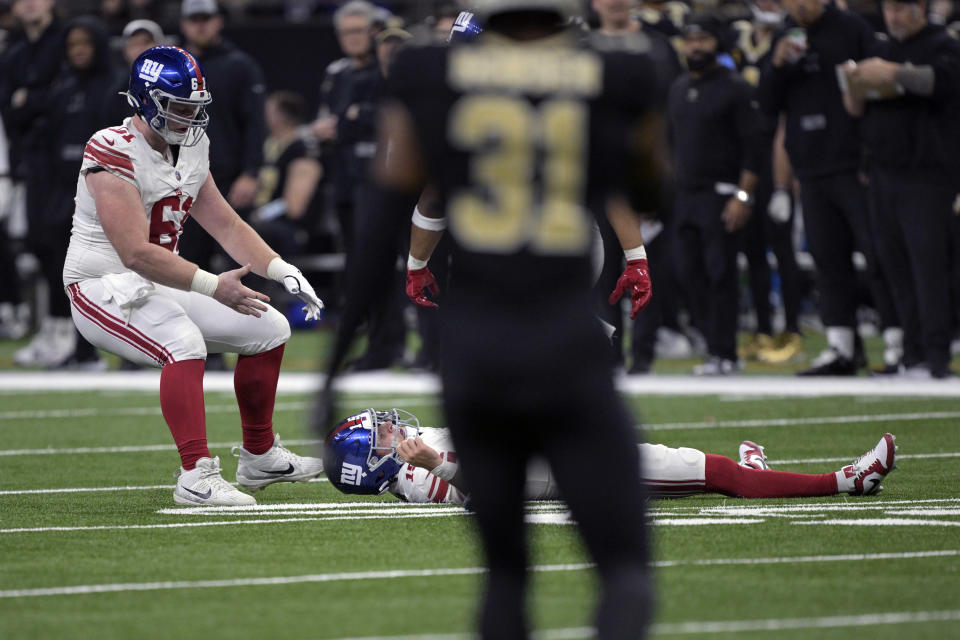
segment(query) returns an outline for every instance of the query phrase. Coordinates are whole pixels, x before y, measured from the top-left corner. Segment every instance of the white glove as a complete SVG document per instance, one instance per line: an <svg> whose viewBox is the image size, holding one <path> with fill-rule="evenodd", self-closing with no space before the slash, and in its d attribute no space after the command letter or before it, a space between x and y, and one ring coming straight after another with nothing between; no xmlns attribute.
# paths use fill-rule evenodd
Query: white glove
<svg viewBox="0 0 960 640"><path fill-rule="evenodd" d="M790 193L785 189L776 189L770 199L767 209L767 213L773 221L782 224L787 222L790 218L792 205Z"/></svg>
<svg viewBox="0 0 960 640"><path fill-rule="evenodd" d="M309 321L318 321L322 318L324 306L323 302L318 298L313 288L303 275L301 271L278 257L273 259L269 264L267 270L268 277L284 285L288 292L300 298L305 304L302 310L305 314L305 319Z"/></svg>

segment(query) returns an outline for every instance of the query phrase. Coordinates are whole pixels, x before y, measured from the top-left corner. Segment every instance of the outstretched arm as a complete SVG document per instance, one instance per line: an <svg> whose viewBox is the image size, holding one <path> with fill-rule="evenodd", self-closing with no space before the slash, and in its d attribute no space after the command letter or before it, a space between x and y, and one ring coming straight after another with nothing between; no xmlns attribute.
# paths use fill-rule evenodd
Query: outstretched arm
<svg viewBox="0 0 960 640"><path fill-rule="evenodd" d="M248 223L243 221L223 196L210 174L199 192L192 211L199 224L240 264L249 265L254 273L276 281L284 286L288 292L299 297L307 305L303 308L307 320L320 320L324 305L299 269L283 260Z"/></svg>
<svg viewBox="0 0 960 640"><path fill-rule="evenodd" d="M269 301L268 296L244 287L240 280L250 269L250 265L218 275L209 273L165 248L149 241L149 222L143 214L143 204L135 186L105 171L88 172L84 180L95 202L98 215L105 233L125 267L156 283L183 290L191 290L210 296L241 314L258 316L267 309L263 302Z"/></svg>
<svg viewBox="0 0 960 640"><path fill-rule="evenodd" d="M630 292L632 301L630 318L634 318L649 302L652 295L652 288L640 224L640 220L624 196L610 196L607 201L607 216L623 249L627 261L625 269L609 298L610 305L616 304L625 293Z"/></svg>

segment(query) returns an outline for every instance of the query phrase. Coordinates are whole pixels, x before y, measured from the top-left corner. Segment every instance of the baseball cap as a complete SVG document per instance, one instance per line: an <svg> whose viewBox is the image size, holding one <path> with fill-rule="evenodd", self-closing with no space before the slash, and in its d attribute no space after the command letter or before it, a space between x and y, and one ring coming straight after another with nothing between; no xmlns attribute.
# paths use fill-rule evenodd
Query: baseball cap
<svg viewBox="0 0 960 640"><path fill-rule="evenodd" d="M123 38L128 38L138 32L144 31L150 34L156 43L162 43L164 40L164 35L160 26L155 21L144 19L138 19L127 23L122 32Z"/></svg>
<svg viewBox="0 0 960 640"><path fill-rule="evenodd" d="M381 43L391 39L404 41L409 39L412 37L410 33L403 29L398 27L389 27L378 33L375 37L377 43Z"/></svg>
<svg viewBox="0 0 960 640"><path fill-rule="evenodd" d="M214 15L218 14L218 6L216 0L183 0L181 7L181 16L185 18L195 15Z"/></svg>

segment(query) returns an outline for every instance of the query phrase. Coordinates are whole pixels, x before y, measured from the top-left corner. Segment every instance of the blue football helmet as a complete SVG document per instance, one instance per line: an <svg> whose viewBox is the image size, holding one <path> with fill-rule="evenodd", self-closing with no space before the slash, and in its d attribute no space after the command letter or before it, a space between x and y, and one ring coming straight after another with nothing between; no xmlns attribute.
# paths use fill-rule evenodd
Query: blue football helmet
<svg viewBox="0 0 960 640"><path fill-rule="evenodd" d="M384 493L396 478L405 464L396 454L396 447L405 439L418 436L420 432L419 419L408 412L396 409L381 411L367 409L340 422L326 439L322 455L325 472L332 485L343 493L377 495ZM379 426L389 421L396 427L389 441L383 441L379 436ZM390 453L382 455L376 451L389 449Z"/></svg>
<svg viewBox="0 0 960 640"><path fill-rule="evenodd" d="M465 42L474 40L483 30L483 26L473 12L461 11L457 17L452 27L448 38L448 42Z"/></svg>
<svg viewBox="0 0 960 640"><path fill-rule="evenodd" d="M133 64L128 89L126 95L129 103L144 120L168 143L173 145L192 146L199 142L210 119L205 108L213 99L206 85L205 75L196 59L184 49L173 46L157 46L144 51Z"/></svg>

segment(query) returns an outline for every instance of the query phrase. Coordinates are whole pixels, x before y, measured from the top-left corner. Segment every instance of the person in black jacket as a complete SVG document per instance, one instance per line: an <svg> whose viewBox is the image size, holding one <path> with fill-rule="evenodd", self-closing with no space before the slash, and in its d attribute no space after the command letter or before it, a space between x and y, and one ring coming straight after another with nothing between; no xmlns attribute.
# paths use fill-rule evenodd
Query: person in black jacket
<svg viewBox="0 0 960 640"><path fill-rule="evenodd" d="M340 46L345 56L328 65L322 84L318 117L312 125L313 132L321 142L326 143L325 166L329 171L328 207L335 212L340 226L348 271L356 255L353 237L365 226L363 201L369 192L368 168L375 151L376 114L382 89L383 78L374 51L373 30L374 6L365 0L352 0L339 8L333 16ZM402 295L394 295L381 308L373 309L369 321L369 340L366 352L349 365L355 370L369 370L387 368L401 359L404 350L405 330L401 308L405 302Z"/></svg>
<svg viewBox="0 0 960 640"><path fill-rule="evenodd" d="M874 33L863 19L818 0L783 0L789 16L761 76L757 94L762 108L772 115L786 114L786 148L796 177L800 180L805 230L809 248L816 264L820 298L820 315L826 330L828 347L802 375L855 375L862 364L856 360L857 275L851 255L856 248L866 256L872 297L884 329L899 326L889 291L877 266L865 190L858 174L860 166L860 140L856 121L844 110L835 70L836 64L865 57L873 45ZM894 332L886 332L891 342L897 341Z"/></svg>
<svg viewBox="0 0 960 640"><path fill-rule="evenodd" d="M850 68L846 105L853 115L863 114L864 143L870 168L870 199L877 222L879 254L903 323L906 371L910 376L943 378L950 375L950 344L952 332L951 281L951 211L960 181L960 164L955 153L960 143L960 42L949 36L943 27L927 23L925 0L884 0L882 7L890 38L877 44L873 56ZM880 95L890 95L889 99L869 99Z"/></svg>
<svg viewBox="0 0 960 640"><path fill-rule="evenodd" d="M720 21L711 14L693 17L685 27L684 46L689 72L679 77L671 86L668 104L669 123L675 163L676 196L674 209L676 244L674 253L680 278L684 283L701 283L701 295L690 296L693 310L703 324L709 357L705 363L694 368L694 373L700 375L730 375L738 370L736 343L738 308L737 232L749 219L757 182L757 171L760 137L758 113L752 87L735 71L722 66L717 61L717 53L726 35Z"/></svg>
<svg viewBox="0 0 960 640"><path fill-rule="evenodd" d="M264 83L262 69L253 58L224 39L221 34L224 23L215 0L182 0L180 25L185 38L184 47L196 57L218 98L207 110L211 121L206 134L217 143L211 145L210 172L231 205L243 213L252 206L257 189L257 174L263 162L262 147L266 134L264 119ZM184 240L179 247L181 255L205 268L212 268L211 258L220 252L216 241L192 218L187 218L184 228ZM224 368L221 355L207 359L207 370Z"/></svg>
<svg viewBox="0 0 960 640"><path fill-rule="evenodd" d="M49 293L49 313L55 321L72 323L70 303L63 291L62 270L71 231L77 180L76 175L82 162L84 149L89 137L109 124L103 120L105 101L121 99L108 91L117 80L111 63L107 29L103 22L94 17L80 17L67 24L64 34L66 64L49 92L46 133L50 172L46 180L47 200L42 215L30 221L42 227L42 232L32 234L31 250L38 259ZM90 344L73 329L75 339L58 341L50 346L49 361L43 363L50 367L72 367L86 369L103 369L105 363Z"/></svg>
<svg viewBox="0 0 960 640"><path fill-rule="evenodd" d="M38 238L42 241L43 227L41 222L49 190L46 177L50 169L45 133L50 88L63 62L63 26L54 16L52 0L19 0L13 8L25 35L5 52L0 71L0 107L9 140L11 173L16 181L24 185L26 193L26 212L28 223L28 245ZM44 318L40 322L39 331L28 345L14 353L14 362L24 366L48 365L54 359L50 352L51 345L71 343L74 335L74 329L66 323Z"/></svg>

